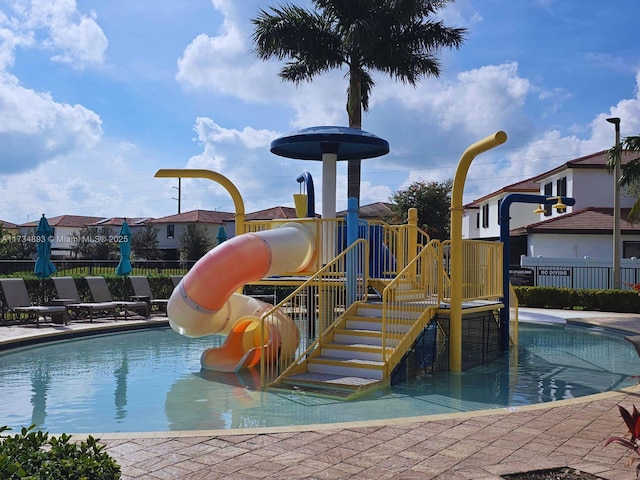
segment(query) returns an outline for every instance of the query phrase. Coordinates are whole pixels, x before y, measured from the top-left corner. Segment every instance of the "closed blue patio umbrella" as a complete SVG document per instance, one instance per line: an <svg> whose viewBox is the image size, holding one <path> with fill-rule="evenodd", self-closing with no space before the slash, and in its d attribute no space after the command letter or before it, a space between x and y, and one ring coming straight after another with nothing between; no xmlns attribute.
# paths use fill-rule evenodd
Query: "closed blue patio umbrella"
<svg viewBox="0 0 640 480"><path fill-rule="evenodd" d="M34 268L34 274L41 279L48 277L57 272L56 268L50 260L51 254L51 237L53 232L44 214L43 214L39 222L36 232L37 243L36 244L37 259Z"/></svg>
<svg viewBox="0 0 640 480"><path fill-rule="evenodd" d="M217 242L218 240L218 244L220 244L227 240L227 234L222 225L220 225L217 232L216 237Z"/></svg>
<svg viewBox="0 0 640 480"><path fill-rule="evenodd" d="M120 229L118 237L119 241L120 259L116 269L116 274L119 276L124 276L129 275L132 271L132 266L130 261L131 249L131 230L125 218Z"/></svg>
<svg viewBox="0 0 640 480"><path fill-rule="evenodd" d="M57 272L56 268L51 261L51 239L53 232L44 214L43 213L36 230L36 247L37 257L34 269L34 274L41 279L40 290L40 295L41 297L39 303L45 303L45 295L43 279L48 277Z"/></svg>

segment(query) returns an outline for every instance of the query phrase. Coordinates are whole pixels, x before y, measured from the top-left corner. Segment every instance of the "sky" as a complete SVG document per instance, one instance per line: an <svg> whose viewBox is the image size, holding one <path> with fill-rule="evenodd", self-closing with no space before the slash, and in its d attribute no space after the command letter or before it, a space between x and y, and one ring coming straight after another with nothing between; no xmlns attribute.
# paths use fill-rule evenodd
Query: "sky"
<svg viewBox="0 0 640 480"><path fill-rule="evenodd" d="M239 189L247 213L279 205L293 206L293 194L301 192L296 177L310 171L316 188L316 211L322 211L321 162L286 159L269 152L272 140L308 126L347 125L345 71L335 70L300 86L282 82L278 75L282 62L258 60L251 50L252 19L263 9L283 3L278 0L0 0L0 220L20 224L35 220L42 214L161 218L178 212L178 180L153 178L160 168L202 168L224 175ZM456 0L438 15L448 26L468 28L462 48L440 51L441 76L423 78L415 88L376 73L369 111L363 115L362 129L389 141L390 154L362 162L361 205L386 200L415 181L440 182L453 178L461 155L469 145L501 129L509 135L506 143L477 157L470 166L464 188L464 202L470 202L503 187L547 171L574 158L609 148L615 143L614 127L605 118L621 117L621 136L640 134L640 3L636 0L597 1L593 0ZM180 192L181 210L203 209L234 212L233 201L223 186L209 180L182 179ZM338 162L336 209L346 209L346 162ZM302 6L307 0L291 0Z"/></svg>

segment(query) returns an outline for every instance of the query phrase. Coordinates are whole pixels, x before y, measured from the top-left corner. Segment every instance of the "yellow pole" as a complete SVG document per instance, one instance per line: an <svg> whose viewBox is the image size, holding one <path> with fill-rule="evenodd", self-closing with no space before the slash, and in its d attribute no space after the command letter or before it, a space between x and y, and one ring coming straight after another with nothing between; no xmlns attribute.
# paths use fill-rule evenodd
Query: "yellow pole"
<svg viewBox="0 0 640 480"><path fill-rule="evenodd" d="M407 262L412 261L418 253L417 242L417 233L418 217L418 213L416 208L410 208L408 211L408 234L407 243L408 247L407 258ZM414 275L418 273L417 270Z"/></svg>
<svg viewBox="0 0 640 480"><path fill-rule="evenodd" d="M160 178L206 178L215 181L224 187L232 197L235 209L235 235L244 234L245 211L243 199L235 185L226 177L214 171L203 169L161 169L156 172L155 177Z"/></svg>
<svg viewBox="0 0 640 480"><path fill-rule="evenodd" d="M499 131L471 145L465 150L460 159L453 182L451 206L451 261L450 280L451 284L450 313L450 330L449 341L450 355L449 360L451 372L458 373L462 372L462 294L463 272L462 226L463 208L463 191L467 173L471 163L476 156L501 144L508 140L505 132Z"/></svg>

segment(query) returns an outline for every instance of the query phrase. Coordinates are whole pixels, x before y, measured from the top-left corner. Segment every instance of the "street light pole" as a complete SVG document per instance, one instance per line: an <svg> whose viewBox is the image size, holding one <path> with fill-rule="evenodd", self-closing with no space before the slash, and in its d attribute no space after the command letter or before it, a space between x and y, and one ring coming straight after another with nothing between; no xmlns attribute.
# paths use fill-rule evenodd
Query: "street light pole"
<svg viewBox="0 0 640 480"><path fill-rule="evenodd" d="M614 201L613 206L614 210L613 215L613 262L612 283L614 289L621 289L620 270L620 195L620 191L618 183L620 179L620 164L622 160L621 156L616 159L614 167ZM605 119L610 123L614 124L615 128L615 145L617 151L620 144L620 118L615 117Z"/></svg>

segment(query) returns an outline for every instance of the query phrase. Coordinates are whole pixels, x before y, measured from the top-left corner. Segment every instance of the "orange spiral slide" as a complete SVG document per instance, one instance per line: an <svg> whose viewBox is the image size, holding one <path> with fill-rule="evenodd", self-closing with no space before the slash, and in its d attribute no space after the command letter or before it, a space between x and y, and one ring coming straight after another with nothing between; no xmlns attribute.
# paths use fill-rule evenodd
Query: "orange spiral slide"
<svg viewBox="0 0 640 480"><path fill-rule="evenodd" d="M315 237L309 229L299 223L287 223L276 229L239 235L217 246L200 259L175 288L169 300L167 310L170 326L180 334L191 337L198 337L215 334L228 336L221 347L208 349L201 356L201 366L206 369L222 371L234 371L256 365L260 361L261 343L260 317L274 307L254 298L234 293L245 284L268 276L304 271L315 259ZM279 309L265 320L267 339L265 344L268 360L273 361L280 355L293 355L299 344L299 333L297 327L287 314Z"/></svg>

